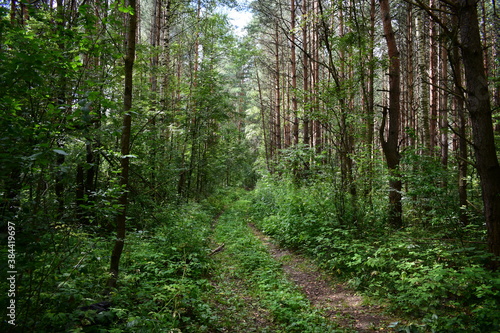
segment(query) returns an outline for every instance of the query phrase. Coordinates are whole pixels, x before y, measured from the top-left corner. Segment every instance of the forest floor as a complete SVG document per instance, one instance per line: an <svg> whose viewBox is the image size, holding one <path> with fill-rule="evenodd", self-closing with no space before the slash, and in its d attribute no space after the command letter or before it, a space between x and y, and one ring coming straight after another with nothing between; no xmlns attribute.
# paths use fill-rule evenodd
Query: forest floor
<svg viewBox="0 0 500 333"><path fill-rule="evenodd" d="M219 324L215 332L371 332L390 331L390 323L396 320L385 315L382 306L374 304L356 293L343 283L336 281L332 275L321 270L311 259L279 246L247 220L241 210L234 209L220 216L214 225L213 246L220 250L213 254L215 264L211 276L211 282L215 292L210 301L214 306Z"/></svg>

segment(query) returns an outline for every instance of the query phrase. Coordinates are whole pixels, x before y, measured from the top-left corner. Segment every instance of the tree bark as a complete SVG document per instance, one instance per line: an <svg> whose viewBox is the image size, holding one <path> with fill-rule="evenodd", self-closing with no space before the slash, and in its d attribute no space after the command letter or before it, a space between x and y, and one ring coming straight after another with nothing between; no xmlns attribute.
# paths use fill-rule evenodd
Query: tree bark
<svg viewBox="0 0 500 333"><path fill-rule="evenodd" d="M129 5L134 11L129 17L126 55L124 65L125 72L124 91L124 111L121 140L121 163L120 186L122 192L118 200L121 209L116 218L116 238L113 250L111 255L110 274L107 284L109 288L116 288L119 270L119 264L124 245L126 230L126 215L128 200L129 173L130 159L129 155L130 151L131 125L131 114L133 91L133 69L135 57L137 26L137 21L136 8L137 10L136 0L129 0Z"/></svg>
<svg viewBox="0 0 500 333"><path fill-rule="evenodd" d="M457 144L455 148L457 152L458 180L458 189L460 212L460 222L465 226L469 224L467 210L468 205L467 194L467 181L468 159L468 145L466 136L467 134L467 121L465 116L463 92L463 76L462 65L460 59L460 51L459 46L455 43L450 53L451 57L450 66L454 81L453 108L458 127L456 137ZM458 18L453 15L451 22L453 29L458 29Z"/></svg>
<svg viewBox="0 0 500 333"><path fill-rule="evenodd" d="M437 25L432 19L429 23L430 43L430 51L429 55L430 69L430 100L429 129L430 155L435 157L436 153L437 139L438 131L437 133L438 107L439 102L438 95L438 79L439 75L438 66L438 40ZM434 3L434 0L431 0L431 7Z"/></svg>
<svg viewBox="0 0 500 333"><path fill-rule="evenodd" d="M431 140L430 121L429 117L430 111L429 107L430 103L429 75L428 73L429 67L428 54L429 56L429 44L426 35L426 28L427 18L425 12L422 11L421 14L417 14L417 29L419 33L418 43L419 45L418 58L418 62L421 90L420 97L421 115L422 113L423 141L424 145L430 155L432 148Z"/></svg>
<svg viewBox="0 0 500 333"><path fill-rule="evenodd" d="M280 63L279 44L280 39L279 36L279 26L276 20L275 27L275 64L276 68L275 85L275 142L275 148L276 152L280 151L282 147L281 122L281 82L280 78L281 74L280 68L281 62Z"/></svg>
<svg viewBox="0 0 500 333"><path fill-rule="evenodd" d="M441 163L445 170L448 166L448 157L449 153L448 144L448 75L448 52L447 48L443 45L441 45L440 54L440 60L441 64L440 69L440 73L441 85L439 106L440 120L440 134L441 156ZM443 12L442 15L442 21L444 24L448 24L448 19L447 15L444 11L446 8L442 5ZM446 186L446 180L443 180L443 186Z"/></svg>
<svg viewBox="0 0 500 333"><path fill-rule="evenodd" d="M294 116L293 127L293 144L298 146L299 140L299 119L298 114L297 91L297 85L296 46L296 9L295 0L291 0L291 63L292 87L291 97L292 101L292 112Z"/></svg>
<svg viewBox="0 0 500 333"><path fill-rule="evenodd" d="M316 115L319 111L319 104L318 91L320 75L319 74L319 48L320 42L318 17L319 19L319 5L318 1L313 1L312 6L312 15L314 19L312 23L310 43L310 49L312 54L311 65L311 94L312 98L311 102L312 106L312 113ZM313 121L314 143L315 151L319 154L323 149L323 144L324 140L322 126L320 118Z"/></svg>
<svg viewBox="0 0 500 333"><path fill-rule="evenodd" d="M454 9L458 18L460 31L459 36L460 48L464 66L467 98L466 103L471 120L476 164L481 183L485 219L487 230L487 240L489 251L496 256L500 256L500 168L496 152L492 119L492 111L490 103L490 96L485 71L483 53L480 36L477 9L477 1L471 0L457 0ZM499 267L498 257L496 258L494 266Z"/></svg>
<svg viewBox="0 0 500 333"><path fill-rule="evenodd" d="M265 107L260 79L258 69L255 72L257 84L259 98L259 102L261 117L261 123L263 134L264 145L267 170L271 173L270 162L270 154L269 152L270 148L270 143L268 139L268 132L266 124L265 115Z"/></svg>
<svg viewBox="0 0 500 333"><path fill-rule="evenodd" d="M400 121L400 55L398 49L394 32L392 26L390 11L389 0L379 0L383 25L384 33L388 48L389 64L389 105L388 110L384 109L384 116L383 123L380 130L380 136L382 147L386 160L390 175L389 184L389 223L394 227L399 228L403 226L402 217L402 210L401 193L402 185L399 168L400 156L398 144ZM384 136L385 128L385 122L388 112L389 122L387 140Z"/></svg>
<svg viewBox="0 0 500 333"><path fill-rule="evenodd" d="M302 32L302 41L303 55L302 59L303 65L303 82L304 98L303 102L304 118L303 130L304 134L303 141L304 145L309 146L311 143L310 134L311 136L309 116L310 110L309 103L310 99L308 94L310 93L309 80L309 65L310 63L308 57L309 48L308 35L308 25L307 21L308 9L308 1L302 0L302 25L303 23Z"/></svg>

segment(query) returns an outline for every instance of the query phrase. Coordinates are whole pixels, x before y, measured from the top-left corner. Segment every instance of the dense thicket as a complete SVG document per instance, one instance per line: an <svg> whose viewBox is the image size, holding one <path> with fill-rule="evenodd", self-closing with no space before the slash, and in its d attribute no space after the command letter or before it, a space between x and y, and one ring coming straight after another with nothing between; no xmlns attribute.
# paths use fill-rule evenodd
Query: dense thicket
<svg viewBox="0 0 500 333"><path fill-rule="evenodd" d="M178 329L199 332L215 329L209 303L203 296L208 289L211 220L231 201L216 195L225 187L258 188L252 196L251 219L286 245L317 256L328 269L352 280L352 285L389 298L395 307L428 322L425 327L443 331L498 330L499 265L500 243L500 168L498 163L500 87L500 9L495 1L442 0L309 0L251 1L253 19L244 38L236 36L222 8L236 5L233 1L199 0L85 1L11 1L0 5L0 202L2 237L15 248L17 327L1 322L7 329L29 332L90 331L97 327L111 331ZM88 305L109 302L113 311L89 311ZM6 265L9 252L2 251L2 265ZM8 290L7 279L1 279L2 290ZM11 301L3 295L3 309Z"/></svg>
<svg viewBox="0 0 500 333"><path fill-rule="evenodd" d="M207 246L206 235L196 225L209 226L209 220L196 221L197 213L182 213L182 203L206 198L219 188L227 186L253 186L255 179L252 164L255 152L245 135L243 123L248 102L243 92L247 83L249 54L236 38L226 16L217 11L218 1L163 1L121 2L99 1L40 1L31 3L12 1L9 6L1 6L0 51L0 152L0 180L2 232L8 232L8 224L15 227L17 324L25 331L65 331L75 329L96 318L86 318L86 312L78 312L81 306L99 302L110 296L99 296L104 290L112 244L116 244L110 269L109 286L115 287L121 255L127 257L138 238L132 233L140 232L141 237L161 227L167 240L164 265L190 261ZM124 258L123 287L137 257L132 260ZM186 219L185 239L171 239ZM142 245L156 247L160 243L147 239ZM9 301L2 291L3 309ZM180 272L174 269L170 274L173 278ZM171 318L176 327L177 318Z"/></svg>

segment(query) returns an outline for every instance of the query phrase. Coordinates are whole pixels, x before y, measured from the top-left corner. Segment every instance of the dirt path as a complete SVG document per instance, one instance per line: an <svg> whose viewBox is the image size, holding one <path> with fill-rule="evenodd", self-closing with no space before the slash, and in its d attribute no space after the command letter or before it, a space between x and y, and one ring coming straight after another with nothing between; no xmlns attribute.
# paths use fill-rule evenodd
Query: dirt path
<svg viewBox="0 0 500 333"><path fill-rule="evenodd" d="M312 305L324 311L330 319L345 328L355 329L358 332L371 332L390 331L388 325L395 320L389 318L383 314L380 307L366 304L361 297L341 284L335 282L323 272L309 259L282 248L272 243L270 238L262 233L253 226L251 226L254 233L266 246L273 257L282 264L282 267L289 279L298 285L308 298Z"/></svg>

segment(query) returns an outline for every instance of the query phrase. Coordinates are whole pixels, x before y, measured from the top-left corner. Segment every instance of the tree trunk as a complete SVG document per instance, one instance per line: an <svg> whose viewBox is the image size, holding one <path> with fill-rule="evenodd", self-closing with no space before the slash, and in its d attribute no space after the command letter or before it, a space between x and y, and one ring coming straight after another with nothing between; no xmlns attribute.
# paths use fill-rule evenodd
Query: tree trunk
<svg viewBox="0 0 500 333"><path fill-rule="evenodd" d="M464 105L462 95L462 71L459 59L459 51L458 47L454 47L453 52L453 64L455 80L455 95L453 101L455 111L456 110L458 122L458 170L458 188L460 211L460 220L463 226L468 225L468 217L466 209L468 205L467 194L467 175L468 165L467 161L468 155L468 146L466 138L466 127L467 123L464 112Z"/></svg>
<svg viewBox="0 0 500 333"><path fill-rule="evenodd" d="M440 51L440 63L441 61L440 72L441 86L439 107L440 119L440 134L441 156L441 163L444 169L448 168L448 156L449 152L448 145L448 80L448 51L446 47L442 44ZM442 6L443 11L441 20L444 24L448 24L448 18L445 12L445 8L446 7ZM446 178L441 185L446 186Z"/></svg>
<svg viewBox="0 0 500 333"><path fill-rule="evenodd" d="M467 210L468 203L467 196L468 145L466 135L467 122L464 111L463 84L463 76L462 65L460 59L460 51L459 47L456 43L451 50L450 54L451 56L450 67L454 81L454 92L452 102L455 113L455 117L458 127L454 140L454 149L456 150L458 171L458 189L460 213L460 221L463 226L465 226L469 224ZM458 18L453 15L451 22L453 29L458 29Z"/></svg>
<svg viewBox="0 0 500 333"><path fill-rule="evenodd" d="M429 116L430 112L429 105L430 103L429 76L428 72L429 68L428 54L429 56L429 44L426 37L426 24L428 21L425 12L422 11L421 14L417 14L417 30L419 34L418 42L419 46L418 57L418 63L421 89L420 100L421 111L423 124L423 143L429 154L432 150L430 126L430 121Z"/></svg>
<svg viewBox="0 0 500 333"><path fill-rule="evenodd" d="M129 167L130 163L130 159L129 155L130 151L131 125L131 115L130 111L132 107L133 72L133 68L135 57L137 27L136 0L129 0L129 5L134 11L129 17L127 43L127 47L124 68L125 75L124 90L124 111L121 141L121 163L120 186L122 192L118 200L118 202L121 208L116 219L116 229L117 233L113 251L112 249L110 268L110 277L107 284L109 288L116 288L119 270L119 264L124 245L126 228L126 213L128 201Z"/></svg>
<svg viewBox="0 0 500 333"><path fill-rule="evenodd" d="M389 184L389 223L396 228L402 227L402 210L401 193L402 185L399 168L400 156L398 144L400 120L400 55L397 47L396 40L392 26L390 13L389 0L380 0L381 15L383 24L385 38L388 46L389 66L389 105L388 109L389 122L387 140L384 136L385 121L387 116L387 110L384 108L384 116L383 123L380 130L380 137L383 149L390 175Z"/></svg>
<svg viewBox="0 0 500 333"><path fill-rule="evenodd" d="M267 168L268 171L271 172L270 163L270 155L269 151L270 143L268 139L268 132L265 119L265 106L262 91L261 83L259 75L258 69L255 71L257 84L259 98L259 102L261 117L261 123L262 127L264 144L266 164Z"/></svg>
<svg viewBox="0 0 500 333"><path fill-rule="evenodd" d="M437 25L432 19L429 23L430 29L430 52L429 56L430 68L430 104L429 127L430 155L435 157L437 142L437 131L438 109L438 105L439 101L438 96L438 78L439 74L438 67L438 43L437 39L439 38L437 31ZM434 2L434 0L431 0L431 7Z"/></svg>
<svg viewBox="0 0 500 333"><path fill-rule="evenodd" d="M375 24L376 4L375 0L370 0L370 26L368 58L368 76L366 100L365 102L367 110L366 121L366 133L367 155L368 160L367 171L366 184L364 192L364 196L367 198L370 207L373 207L372 195L371 195L373 186L374 170L374 118L374 81L375 67L373 59L374 59L375 31Z"/></svg>
<svg viewBox="0 0 500 333"><path fill-rule="evenodd" d="M279 26L276 20L275 29L275 64L276 68L275 79L275 141L275 147L274 147L277 153L282 148L281 121L281 82L280 78L281 74L280 67L281 66L279 52Z"/></svg>
<svg viewBox="0 0 500 333"><path fill-rule="evenodd" d="M485 219L487 228L487 239L489 251L496 256L500 256L500 169L495 146L489 90L485 73L483 53L481 43L476 1L472 0L457 0L455 8L460 26L460 32L459 36L461 53L463 61L466 82L467 106L471 120L476 164L481 183ZM497 268L499 263L497 258L494 264Z"/></svg>
<svg viewBox="0 0 500 333"><path fill-rule="evenodd" d="M309 146L311 143L310 136L311 134L309 117L308 113L310 112L309 101L309 95L310 91L309 82L309 63L308 54L309 50L308 41L308 25L307 21L308 9L308 1L302 0L302 18L303 22L302 33L302 41L303 55L302 59L303 65L303 82L304 98L303 102L304 118L303 130L304 134L303 141L304 145Z"/></svg>
<svg viewBox="0 0 500 333"><path fill-rule="evenodd" d="M316 114L319 113L319 104L318 91L320 74L319 76L319 53L320 37L318 20L319 16L319 5L318 1L313 1L312 8L312 16L314 17L313 24L311 31L310 48L312 54L312 58L310 62L312 64L311 83L311 93L312 99L311 103L313 106L312 112L315 116L317 118ZM315 119L313 123L314 141L315 152L320 153L323 149L323 143L324 141L321 120L319 119Z"/></svg>

